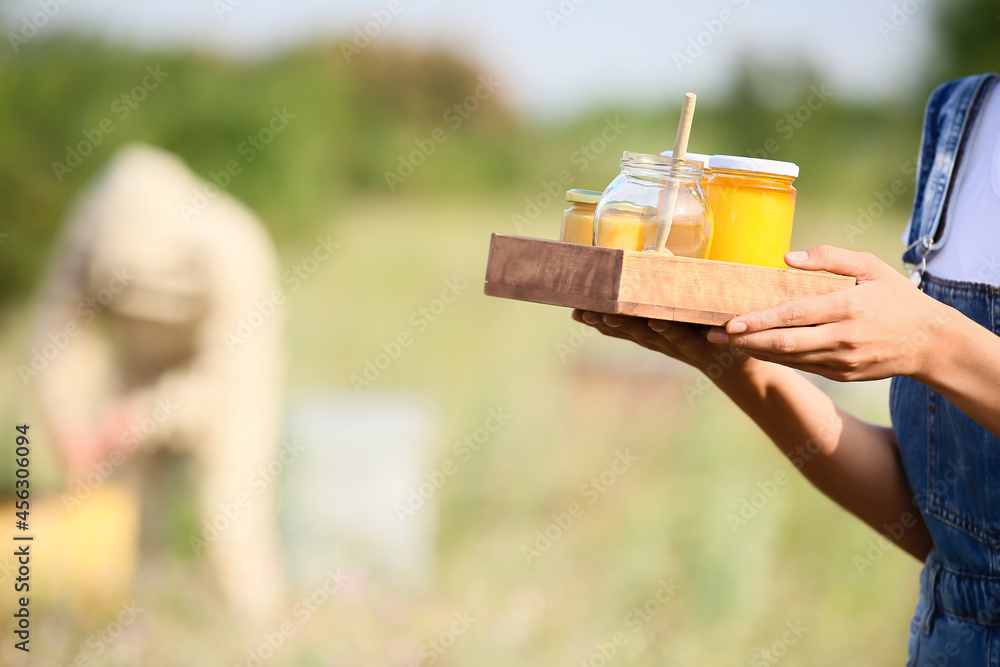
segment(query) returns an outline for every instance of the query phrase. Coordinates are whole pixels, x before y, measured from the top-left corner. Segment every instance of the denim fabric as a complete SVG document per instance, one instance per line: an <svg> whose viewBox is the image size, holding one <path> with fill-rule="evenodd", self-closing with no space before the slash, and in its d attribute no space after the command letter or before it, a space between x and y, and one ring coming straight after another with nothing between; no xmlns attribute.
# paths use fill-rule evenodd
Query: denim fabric
<svg viewBox="0 0 1000 667"><path fill-rule="evenodd" d="M921 575L920 597L911 626L908 666L1000 666L1000 440L930 388L910 378L898 377L891 382L890 407L904 468L934 544ZM947 240L947 202L956 180L961 175L963 150L988 86L996 84L996 74L958 80L938 88L929 101L923 135L914 210L909 232L911 247L903 259L914 264L940 248ZM1000 332L1000 288L982 284L944 280L926 273L921 287L928 295L955 308L994 333Z"/></svg>
<svg viewBox="0 0 1000 667"><path fill-rule="evenodd" d="M1000 78L995 74L985 74L960 79L940 85L931 95L926 108L919 157L914 206L907 232L907 249L903 257L904 263L917 264L933 255L947 240L947 208L956 180L961 177L962 159L967 138L989 90Z"/></svg>
<svg viewBox="0 0 1000 667"><path fill-rule="evenodd" d="M909 665L1000 665L1000 461L1000 440L930 388L907 377L893 379L890 400L893 425L898 437L903 463L918 505L935 544L922 573L920 599L911 628ZM997 333L1000 322L1000 288L974 283L947 281L925 274L923 286L928 295L959 310L978 323Z"/></svg>

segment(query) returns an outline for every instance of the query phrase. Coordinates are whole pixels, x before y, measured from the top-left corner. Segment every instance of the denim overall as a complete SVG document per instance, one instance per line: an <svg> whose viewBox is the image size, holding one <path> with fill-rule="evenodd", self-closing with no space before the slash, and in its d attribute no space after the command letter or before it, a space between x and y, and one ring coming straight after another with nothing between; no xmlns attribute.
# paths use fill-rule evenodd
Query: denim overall
<svg viewBox="0 0 1000 667"><path fill-rule="evenodd" d="M911 626L908 665L958 666L985 665L1000 667L1000 440L930 388L907 377L897 377L891 382L890 407L904 468L934 544L921 575L920 597ZM933 92L927 107L921 145L915 200L904 260L922 274L922 289L930 296L953 307L996 334L1000 329L1000 289L986 284L938 279L925 271L925 261L948 241L947 205L963 169L963 154L987 93L998 80L997 75L981 75L946 83Z"/></svg>

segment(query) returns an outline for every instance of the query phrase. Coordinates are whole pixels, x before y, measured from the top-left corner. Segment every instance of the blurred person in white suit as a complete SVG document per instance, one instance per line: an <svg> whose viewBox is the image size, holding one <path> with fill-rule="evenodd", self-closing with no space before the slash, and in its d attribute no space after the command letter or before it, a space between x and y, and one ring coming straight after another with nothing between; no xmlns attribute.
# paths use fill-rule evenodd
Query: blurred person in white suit
<svg viewBox="0 0 1000 667"><path fill-rule="evenodd" d="M35 350L58 339L61 350L39 370L32 366L33 378L72 486L110 470L135 478L147 493L155 484L157 454L173 452L193 462L201 533L189 539L195 553L206 552L222 593L244 622L255 626L266 622L283 596L283 577L276 530L274 482L253 484L253 474L279 457L281 394L283 379L283 295L278 288L278 264L272 242L256 216L233 197L196 177L176 155L135 143L120 150L75 203L65 221L39 301L35 330ZM144 500L143 524L158 520L156 501ZM94 396L93 377L108 377L105 388Z"/></svg>

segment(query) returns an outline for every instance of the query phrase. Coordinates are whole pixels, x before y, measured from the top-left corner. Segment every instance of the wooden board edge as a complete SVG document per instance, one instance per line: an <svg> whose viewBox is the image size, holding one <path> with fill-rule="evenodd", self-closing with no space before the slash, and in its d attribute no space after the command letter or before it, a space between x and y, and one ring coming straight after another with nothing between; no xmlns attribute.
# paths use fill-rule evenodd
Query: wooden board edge
<svg viewBox="0 0 1000 667"><path fill-rule="evenodd" d="M492 233L484 289L484 295L587 310L604 313L718 326L743 313L720 312L679 307L675 305L658 305L646 302L620 301L624 291L626 300L631 290L622 288L622 276L636 261L649 267L650 253L570 244L564 251L584 258L596 252L600 254L615 253L611 298L594 297L583 294L540 289L489 281L496 247L509 241L515 244L562 244L560 241L496 233ZM830 287L830 289L819 288L818 293L830 293L856 284L856 278L829 273L738 264L753 272L787 277L791 272L796 276L792 283L814 283ZM675 264L693 263L702 270L708 263L727 265L734 263L682 257L663 257L664 261Z"/></svg>
<svg viewBox="0 0 1000 667"><path fill-rule="evenodd" d="M596 299L580 295L522 288L487 283L483 292L489 296L563 307L574 308L608 314L718 326L723 325L736 315L728 313L719 313L648 304Z"/></svg>
<svg viewBox="0 0 1000 667"><path fill-rule="evenodd" d="M607 300L576 294L539 290L494 283L486 283L484 287L484 295L550 305L559 306L612 314L618 314L618 302L613 300Z"/></svg>
<svg viewBox="0 0 1000 667"><path fill-rule="evenodd" d="M625 302L617 301L615 314L652 319L672 321L715 326L721 326L737 315L733 313L720 313L711 311L690 309L668 306L661 306L650 304Z"/></svg>

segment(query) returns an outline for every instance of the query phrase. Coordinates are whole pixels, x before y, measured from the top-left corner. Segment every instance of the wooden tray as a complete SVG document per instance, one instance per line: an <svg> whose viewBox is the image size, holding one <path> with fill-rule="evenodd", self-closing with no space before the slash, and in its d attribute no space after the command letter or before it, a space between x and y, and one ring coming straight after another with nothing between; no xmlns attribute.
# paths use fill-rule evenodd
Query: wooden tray
<svg viewBox="0 0 1000 667"><path fill-rule="evenodd" d="M584 309L599 312L713 325L720 325L737 315L765 308L782 302L816 296L855 285L855 278L824 273L748 265L589 246L493 233L486 275L485 294L493 296Z"/></svg>

